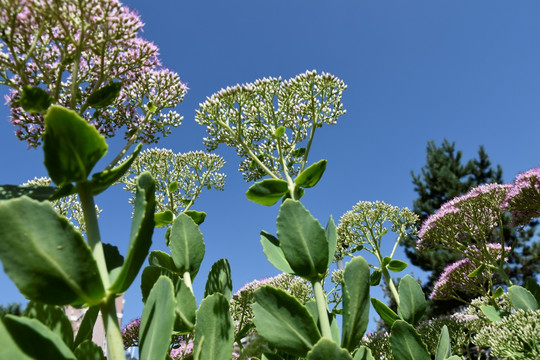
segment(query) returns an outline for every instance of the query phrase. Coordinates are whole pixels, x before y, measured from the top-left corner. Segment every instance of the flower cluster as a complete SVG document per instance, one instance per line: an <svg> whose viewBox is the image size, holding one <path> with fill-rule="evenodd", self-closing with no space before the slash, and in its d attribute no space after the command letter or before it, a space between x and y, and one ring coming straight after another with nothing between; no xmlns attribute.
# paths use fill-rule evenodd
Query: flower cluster
<svg viewBox="0 0 540 360"><path fill-rule="evenodd" d="M472 245L467 251L467 257L447 266L435 284L432 292L429 297L434 300L460 299L460 294L467 294L469 298L472 295L486 293L486 284L491 278L493 274L489 266L491 259L497 261L502 257L501 244L496 244L488 243L485 249L480 249ZM468 276L475 271L481 264L489 265L480 273L473 277ZM510 247L505 247L505 255L510 251Z"/></svg>
<svg viewBox="0 0 540 360"><path fill-rule="evenodd" d="M221 142L236 149L238 155L244 159L239 168L246 181L257 180L267 175L284 179L285 172L292 176L296 175L306 165L307 157L316 129L324 124L333 125L345 111L341 103L342 92L346 89L346 85L340 80L332 75L325 73L318 75L316 71L310 71L283 82L281 78L266 78L250 83L226 88L208 98L196 113L196 122L207 127L208 136L203 140L209 152L216 149Z"/></svg>
<svg viewBox="0 0 540 360"><path fill-rule="evenodd" d="M124 344L124 349L129 349L127 348L138 346L139 344L139 332L141 319L137 318L128 323L122 330L122 336Z"/></svg>
<svg viewBox="0 0 540 360"><path fill-rule="evenodd" d="M200 151L181 154L176 154L170 150L166 149L151 148L144 151L139 155L128 172L120 181L125 184L125 189L135 194L136 190L136 179L139 174L145 171L150 171L156 182L156 206L158 211L169 210L176 214L183 210L189 209L204 189L223 190L226 175L218 171L226 164L221 156Z"/></svg>
<svg viewBox="0 0 540 360"><path fill-rule="evenodd" d="M510 212L512 216L514 225L528 225L533 218L540 217L540 168L533 168L517 176L509 191L501 208Z"/></svg>
<svg viewBox="0 0 540 360"><path fill-rule="evenodd" d="M418 220L418 216L407 208L400 209L399 207L390 205L383 202L374 202L360 201L341 217L337 230L338 236L338 243L336 253L338 258L342 258L346 255L352 255L356 250L365 249L370 252L375 254L381 247L382 238L388 231L386 225L391 224L390 230L398 235L396 242L407 235L415 235L416 231L414 225Z"/></svg>
<svg viewBox="0 0 540 360"><path fill-rule="evenodd" d="M83 211L77 195L69 195L71 196L64 197L58 200L52 201L52 205L58 212L60 214L69 219L72 224L80 233L84 233L86 231ZM36 178L32 179L22 185L23 186L35 185L36 186L51 186L51 179L46 177ZM99 209L96 204L95 209L98 217L102 210Z"/></svg>
<svg viewBox="0 0 540 360"><path fill-rule="evenodd" d="M431 354L435 354L441 332L443 326L447 326L449 331L451 348L453 354L465 354L469 344L469 333L468 324L465 319L452 315L447 316L442 316L430 319L430 320L420 322L416 327L417 332L419 333L423 341L428 347L428 349Z"/></svg>
<svg viewBox="0 0 540 360"><path fill-rule="evenodd" d="M194 345L192 341L190 341L186 343L182 343L177 347L173 348L170 352L170 357L174 360L184 359L184 357L189 355L193 353L193 347Z"/></svg>
<svg viewBox="0 0 540 360"><path fill-rule="evenodd" d="M464 252L470 244L478 244L485 243L494 227L498 226L503 212L500 208L511 185L491 184L486 184L474 188L464 195L455 198L443 204L439 210L425 220L418 234L417 249L422 250L430 248L444 248Z"/></svg>
<svg viewBox="0 0 540 360"><path fill-rule="evenodd" d="M187 89L176 74L159 68L158 49L154 44L137 36L143 25L137 14L116 0L53 1L49 0L0 0L0 83L12 88L6 99L11 108L11 122L15 127L18 138L28 142L31 147L38 146L44 129L42 114L25 112L20 103L22 90L28 86L39 87L49 94L53 102L73 109L95 126L105 137L113 136L118 128L126 127L126 137L148 143L157 142L159 132L165 137L170 131L170 127L180 126L181 118L174 110L162 114L163 109L174 108L183 98ZM120 94L113 95L117 83L121 86Z"/></svg>

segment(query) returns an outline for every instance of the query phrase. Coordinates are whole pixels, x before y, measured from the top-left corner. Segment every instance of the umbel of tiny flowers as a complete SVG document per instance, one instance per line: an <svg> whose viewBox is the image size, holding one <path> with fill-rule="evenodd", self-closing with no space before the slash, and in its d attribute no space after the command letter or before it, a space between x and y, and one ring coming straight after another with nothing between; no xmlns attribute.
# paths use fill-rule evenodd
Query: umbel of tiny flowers
<svg viewBox="0 0 540 360"><path fill-rule="evenodd" d="M115 0L54 1L50 0L0 0L0 83L12 88L6 99L11 108L11 122L16 128L16 135L33 147L39 146L44 128L43 117L40 112L26 112L21 104L21 97L25 88L38 87L46 91L52 103L59 104L76 111L89 122L95 125L103 136L112 137L118 129L125 127L129 146L136 141L148 143L157 142L159 135L168 136L171 127L179 126L182 119L175 111L164 111L175 107L183 98L187 89L176 73L159 67L158 47L136 35L144 26L137 14Z"/></svg>
<svg viewBox="0 0 540 360"><path fill-rule="evenodd" d="M335 125L339 117L345 113L341 101L342 93L347 87L340 79L326 73L319 74L315 71L308 71L284 82L281 78L266 78L250 83L226 88L208 98L196 113L196 122L207 127L208 137L203 139L208 151L213 151L221 142L236 149L238 155L243 158L240 169L246 181L258 180L266 176L276 179L288 180L304 170L316 130L324 125Z"/></svg>
<svg viewBox="0 0 540 360"><path fill-rule="evenodd" d="M73 225L81 234L85 233L86 229L84 220L84 216L81 204L78 200L77 195L72 195L56 200L52 201L52 204L59 213L69 219ZM51 186L51 178L43 177L37 178L37 177L21 185L25 186L33 185L37 186ZM99 217L99 215L102 211L95 204L96 216Z"/></svg>
<svg viewBox="0 0 540 360"><path fill-rule="evenodd" d="M224 190L226 175L218 171L224 166L225 162L221 156L200 151L184 153L175 153L171 150L155 148L151 148L142 152L133 163L129 171L120 181L125 184L125 189L135 194L136 190L136 178L144 171L150 172L156 181L156 210L161 212L169 210L175 215L190 209L204 189Z"/></svg>
<svg viewBox="0 0 540 360"><path fill-rule="evenodd" d="M517 176L507 194L504 202L502 205L502 209L510 212L512 216L513 225L528 225L533 218L540 217L540 168L533 168Z"/></svg>

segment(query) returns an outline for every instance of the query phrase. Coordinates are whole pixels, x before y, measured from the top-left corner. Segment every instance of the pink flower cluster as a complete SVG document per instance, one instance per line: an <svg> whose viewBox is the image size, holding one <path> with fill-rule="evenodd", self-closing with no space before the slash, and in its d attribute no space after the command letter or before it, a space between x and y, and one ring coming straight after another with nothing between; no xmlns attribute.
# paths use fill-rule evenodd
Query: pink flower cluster
<svg viewBox="0 0 540 360"><path fill-rule="evenodd" d="M194 344L191 341L186 344L187 343L183 343L177 348L173 348L170 352L170 356L173 360L182 359L185 357L183 356L189 355L193 353L193 348Z"/></svg>
<svg viewBox="0 0 540 360"><path fill-rule="evenodd" d="M518 175L514 181L501 208L511 213L514 225L526 225L530 223L533 218L540 217L540 168L534 168Z"/></svg>

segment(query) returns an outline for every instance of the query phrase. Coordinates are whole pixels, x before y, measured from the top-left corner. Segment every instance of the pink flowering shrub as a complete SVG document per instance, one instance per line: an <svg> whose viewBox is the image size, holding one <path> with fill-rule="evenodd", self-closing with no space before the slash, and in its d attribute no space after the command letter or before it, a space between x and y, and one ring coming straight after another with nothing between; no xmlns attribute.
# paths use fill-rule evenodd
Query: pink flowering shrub
<svg viewBox="0 0 540 360"><path fill-rule="evenodd" d="M533 168L517 176L508 192L504 202L502 205L502 209L510 212L512 216L514 225L525 225L529 224L531 220L540 216L540 168Z"/></svg>

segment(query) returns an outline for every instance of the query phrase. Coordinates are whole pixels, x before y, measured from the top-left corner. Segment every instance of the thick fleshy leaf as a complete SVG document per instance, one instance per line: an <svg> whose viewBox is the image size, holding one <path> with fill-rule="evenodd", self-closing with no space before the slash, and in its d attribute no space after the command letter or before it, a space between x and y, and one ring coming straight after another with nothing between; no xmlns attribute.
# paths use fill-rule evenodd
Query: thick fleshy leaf
<svg viewBox="0 0 540 360"><path fill-rule="evenodd" d="M345 267L344 274L343 295L343 314L342 337L341 346L352 352L359 344L367 328L369 320L369 292L370 288L369 279L369 266L365 259L360 256L350 261Z"/></svg>
<svg viewBox="0 0 540 360"><path fill-rule="evenodd" d="M77 332L73 345L74 348L78 347L82 342L87 341L91 341L92 339L94 325L95 325L99 311L99 306L93 306L89 307L85 314Z"/></svg>
<svg viewBox="0 0 540 360"><path fill-rule="evenodd" d="M90 340L86 340L77 347L76 347L74 351L74 355L76 356L77 360L106 360L106 358L101 347L94 343Z"/></svg>
<svg viewBox="0 0 540 360"><path fill-rule="evenodd" d="M397 320L391 328L390 343L392 354L396 360L432 360L426 346L422 341L419 335L412 325L402 320Z"/></svg>
<svg viewBox="0 0 540 360"><path fill-rule="evenodd" d="M23 186L13 185L0 185L0 200L6 200L23 196L25 195L35 200L42 201L48 200L59 188L49 186L45 186L27 185Z"/></svg>
<svg viewBox="0 0 540 360"><path fill-rule="evenodd" d="M112 82L108 84L95 91L88 96L87 103L89 107L99 108L103 108L108 106L112 104L119 95L123 85L119 82Z"/></svg>
<svg viewBox="0 0 540 360"><path fill-rule="evenodd" d="M0 257L6 273L18 287L22 294L29 299L57 305L90 303L95 304L99 303L105 295L105 291L99 275L96 263L89 248L82 237L64 217L59 215L48 202L40 202L24 197L0 202Z"/></svg>
<svg viewBox="0 0 540 360"><path fill-rule="evenodd" d="M93 174L91 179L92 187L92 191L94 195L100 194L102 192L112 185L122 177L129 169L139 154L142 148L142 144L138 144L135 149L128 159L125 160L121 163L115 167L109 170L106 170Z"/></svg>
<svg viewBox="0 0 540 360"><path fill-rule="evenodd" d="M387 268L391 271L396 272L400 272L404 270L408 265L407 263L400 260L395 259L393 260L392 260L388 263Z"/></svg>
<svg viewBox="0 0 540 360"><path fill-rule="evenodd" d="M233 347L234 333L233 328L234 328L231 316L229 310L229 302L221 293L217 293L204 298L197 312L197 320L195 330L194 353L198 355L200 360L230 360Z"/></svg>
<svg viewBox="0 0 540 360"><path fill-rule="evenodd" d="M174 325L176 303L173 284L171 280L165 276L160 276L150 292L142 313L139 334L140 344L139 346L141 359L164 359L168 352Z"/></svg>
<svg viewBox="0 0 540 360"><path fill-rule="evenodd" d="M111 244L103 243L103 249L108 272L111 283L116 278L121 270L124 260L123 256L120 253L117 247Z"/></svg>
<svg viewBox="0 0 540 360"><path fill-rule="evenodd" d="M154 216L155 226L158 227L164 227L172 223L174 219L174 215L172 211L168 210L165 210L167 211L155 213Z"/></svg>
<svg viewBox="0 0 540 360"><path fill-rule="evenodd" d="M427 304L424 293L421 287L415 279L409 275L407 275L400 280L398 289L400 304L398 308L398 315L404 320L413 325L417 323L422 317L426 310Z"/></svg>
<svg viewBox="0 0 540 360"><path fill-rule="evenodd" d="M195 297L189 288L185 284L182 279L178 279L175 286L176 302L176 312L177 318L175 324L174 331L181 333L191 333L194 329L196 318L197 305Z"/></svg>
<svg viewBox="0 0 540 360"><path fill-rule="evenodd" d="M60 106L52 105L44 117L45 123L45 130L43 137L44 162L50 177L55 184L62 186L74 182L86 181L94 166L107 152L107 145L103 136L99 134L95 127L89 124L75 112Z"/></svg>
<svg viewBox="0 0 540 360"><path fill-rule="evenodd" d="M502 309L498 309L490 305L483 305L479 307L481 308L480 309L485 316L492 322L496 322L501 321L504 317L508 315L508 313Z"/></svg>
<svg viewBox="0 0 540 360"><path fill-rule="evenodd" d="M165 268L158 266L148 266L144 268L141 277L141 286L142 300L144 303L146 302L151 290L157 281L161 276L165 276L169 278L173 283L176 287L180 279L178 275Z"/></svg>
<svg viewBox="0 0 540 360"><path fill-rule="evenodd" d="M37 87L25 86L21 94L19 101L19 105L26 111L33 113L40 113L44 114L51 105L53 101L53 99L48 92L41 88Z"/></svg>
<svg viewBox="0 0 540 360"><path fill-rule="evenodd" d="M305 188L310 188L316 185L319 181L324 173L327 164L327 160L321 160L318 162L313 164L301 172L294 181L298 186Z"/></svg>
<svg viewBox="0 0 540 360"><path fill-rule="evenodd" d="M137 179L137 189L134 207L134 213L132 221L128 251L121 269L113 284L110 286L110 291L117 293L122 293L126 291L136 277L142 266L148 254L152 241L154 226L155 196L155 183L153 177L147 172L143 172Z"/></svg>
<svg viewBox="0 0 540 360"><path fill-rule="evenodd" d="M320 281L325 275L328 267L329 247L325 231L320 224L300 202L288 199L281 205L277 221L277 234L281 248L287 261L295 273L299 276L311 281Z"/></svg>
<svg viewBox="0 0 540 360"><path fill-rule="evenodd" d="M486 266L485 264L481 264L481 265L474 270L474 271L467 275L469 278L473 278L478 276L479 275L483 273Z"/></svg>
<svg viewBox="0 0 540 360"><path fill-rule="evenodd" d="M53 332L58 335L69 348L71 348L73 344L73 332L71 324L63 309L54 305L49 305L33 301L30 301L27 306L24 313L26 317L38 320L46 326Z"/></svg>
<svg viewBox="0 0 540 360"><path fill-rule="evenodd" d="M189 272L193 280L197 274L205 253L205 246L202 235L196 223L188 215L180 214L174 221L171 227L171 231L169 237L169 245L176 268L182 273Z"/></svg>
<svg viewBox="0 0 540 360"><path fill-rule="evenodd" d="M256 183L250 187L246 193L247 198L252 201L259 204L267 206L271 206L275 204L284 195L288 192L288 185L287 181L278 179L266 179Z"/></svg>
<svg viewBox="0 0 540 360"><path fill-rule="evenodd" d="M286 273L290 274L294 274L294 272L291 268L287 261L283 252L279 245L279 240L272 235L264 231L261 231L261 243L263 247L263 251L267 258L270 263L279 270Z"/></svg>
<svg viewBox="0 0 540 360"><path fill-rule="evenodd" d="M382 275L382 272L379 270L374 270L372 274L370 276L370 285L373 286L378 286L380 283Z"/></svg>
<svg viewBox="0 0 540 360"><path fill-rule="evenodd" d="M372 306L386 324L391 327L398 318L398 315L391 309L385 304L383 303L379 300L375 298L372 298L371 301Z"/></svg>
<svg viewBox="0 0 540 360"><path fill-rule="evenodd" d="M76 360L75 356L59 336L48 328L38 320L10 315L6 315L0 322L3 326L0 323L0 358L5 359L26 359L27 357L32 359L43 360L53 359L58 360ZM6 353L13 355L18 354L13 357L5 357Z"/></svg>
<svg viewBox="0 0 540 360"><path fill-rule="evenodd" d="M439 337L437 348L435 356L435 360L445 360L450 357L452 356L451 348L450 337L448 329L446 325L444 325L441 331L441 333Z"/></svg>
<svg viewBox="0 0 540 360"><path fill-rule="evenodd" d="M329 267L333 261L337 246L337 228L334 221L332 216L330 216L326 228L326 235L328 242L328 262L327 267Z"/></svg>
<svg viewBox="0 0 540 360"><path fill-rule="evenodd" d="M338 344L331 340L326 338L321 338L315 345L311 351L307 354L307 360L330 360L328 359L337 360L354 360L351 356L348 351L340 347Z"/></svg>
<svg viewBox="0 0 540 360"><path fill-rule="evenodd" d="M514 285L508 288L508 293L510 301L513 307L517 309L530 310L535 311L539 309L539 305L534 296L530 291L523 287Z"/></svg>
<svg viewBox="0 0 540 360"><path fill-rule="evenodd" d="M207 214L204 212L197 211L193 210L189 210L184 212L184 214L185 214L192 218L192 219L197 225L201 225L205 220Z"/></svg>
<svg viewBox="0 0 540 360"><path fill-rule="evenodd" d="M209 273L208 278L206 284L204 296L205 298L215 293L220 293L225 296L226 299L230 301L232 294L232 281L230 265L226 259L221 259L214 263Z"/></svg>
<svg viewBox="0 0 540 360"><path fill-rule="evenodd" d="M254 303L252 307L255 315L253 321L259 334L271 344L280 350L284 351L293 355L305 357L307 353L317 342L321 336L314 320L305 306L304 306L295 298L282 291L269 286L263 286L256 290L254 294Z"/></svg>
<svg viewBox="0 0 540 360"><path fill-rule="evenodd" d="M180 274L179 270L175 267L174 261L170 255L164 252L157 250L151 252L148 259L150 265L159 266L169 270L171 272Z"/></svg>
<svg viewBox="0 0 540 360"><path fill-rule="evenodd" d="M363 345L359 347L359 348L356 352L354 357L353 360L375 360L370 349Z"/></svg>
<svg viewBox="0 0 540 360"><path fill-rule="evenodd" d="M540 286L536 281L534 278L529 277L525 279L524 286L524 287L532 293L538 303L540 304Z"/></svg>

